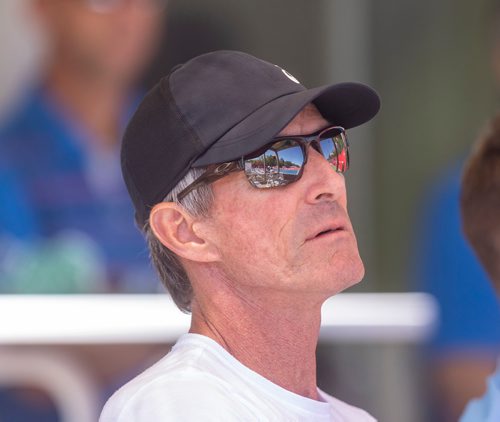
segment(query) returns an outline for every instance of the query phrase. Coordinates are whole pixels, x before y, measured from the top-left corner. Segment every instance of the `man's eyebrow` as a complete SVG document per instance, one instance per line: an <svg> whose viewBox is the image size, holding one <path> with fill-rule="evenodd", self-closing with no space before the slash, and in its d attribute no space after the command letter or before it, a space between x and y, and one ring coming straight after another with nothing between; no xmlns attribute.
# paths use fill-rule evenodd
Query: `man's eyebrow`
<svg viewBox="0 0 500 422"><path fill-rule="evenodd" d="M299 134L281 135L277 135L275 138L297 137L304 137L315 136L319 134L323 131L329 127L335 126L331 124L328 124L323 127L311 133L305 134Z"/></svg>
<svg viewBox="0 0 500 422"><path fill-rule="evenodd" d="M329 127L330 127L334 126L331 124L327 124L327 125L316 131L307 135L304 136L313 136L318 135L323 131Z"/></svg>

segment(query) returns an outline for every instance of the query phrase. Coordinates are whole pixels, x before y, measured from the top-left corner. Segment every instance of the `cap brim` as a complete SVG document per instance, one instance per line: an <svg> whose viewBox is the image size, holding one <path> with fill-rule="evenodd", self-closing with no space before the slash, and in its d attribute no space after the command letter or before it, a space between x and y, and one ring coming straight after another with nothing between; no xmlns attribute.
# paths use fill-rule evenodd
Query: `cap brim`
<svg viewBox="0 0 500 422"><path fill-rule="evenodd" d="M377 113L380 107L380 100L378 95L371 87L358 83L341 83L302 91L280 97L262 106L238 124L232 128L212 145L206 152L194 161L193 167L197 167L234 160L258 149L278 134L305 106L311 102L315 104L324 118L333 124L349 129L360 125L372 119Z"/></svg>

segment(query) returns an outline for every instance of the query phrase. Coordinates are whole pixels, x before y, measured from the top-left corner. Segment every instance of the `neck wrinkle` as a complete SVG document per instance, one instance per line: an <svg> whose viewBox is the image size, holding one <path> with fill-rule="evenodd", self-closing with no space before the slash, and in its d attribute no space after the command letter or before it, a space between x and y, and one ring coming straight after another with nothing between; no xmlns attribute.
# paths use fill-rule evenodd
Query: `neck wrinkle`
<svg viewBox="0 0 500 422"><path fill-rule="evenodd" d="M252 300L248 300L249 295L228 293L226 288L216 294L193 299L192 308L192 322L190 332L207 336L218 343L244 365L276 384L299 395L320 401L316 384L316 358L315 354L321 319L321 300L314 305L304 306L305 298L295 298L295 304L283 299L274 301L271 292L261 292L260 298L253 295Z"/></svg>

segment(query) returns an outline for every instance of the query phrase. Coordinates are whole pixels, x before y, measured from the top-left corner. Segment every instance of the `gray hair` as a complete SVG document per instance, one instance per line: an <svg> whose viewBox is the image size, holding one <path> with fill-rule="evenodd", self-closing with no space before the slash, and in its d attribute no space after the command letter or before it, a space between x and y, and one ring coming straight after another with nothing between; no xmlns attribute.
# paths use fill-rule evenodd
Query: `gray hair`
<svg viewBox="0 0 500 422"><path fill-rule="evenodd" d="M162 283L166 287L174 301L181 311L188 313L191 311L191 303L193 295L192 286L185 270L176 254L161 243L152 230L148 219L143 228L150 252L150 256ZM213 200L213 193L210 185L202 185L185 196L182 201L178 201L177 195L200 176L205 172L206 168L192 168L178 183L169 193L162 202L174 202L180 204L194 217L204 217L209 215L210 210Z"/></svg>

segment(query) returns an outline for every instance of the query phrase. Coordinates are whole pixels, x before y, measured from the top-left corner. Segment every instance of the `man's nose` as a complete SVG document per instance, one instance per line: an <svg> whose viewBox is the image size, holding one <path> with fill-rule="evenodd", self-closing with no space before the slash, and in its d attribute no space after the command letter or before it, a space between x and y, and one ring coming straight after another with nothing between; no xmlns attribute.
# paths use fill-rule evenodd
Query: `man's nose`
<svg viewBox="0 0 500 422"><path fill-rule="evenodd" d="M323 201L336 201L345 199L345 183L344 176L336 171L332 164L328 162L326 158L314 148L308 145L308 160L304 168L302 177L306 190L306 201L310 203L315 203Z"/></svg>

